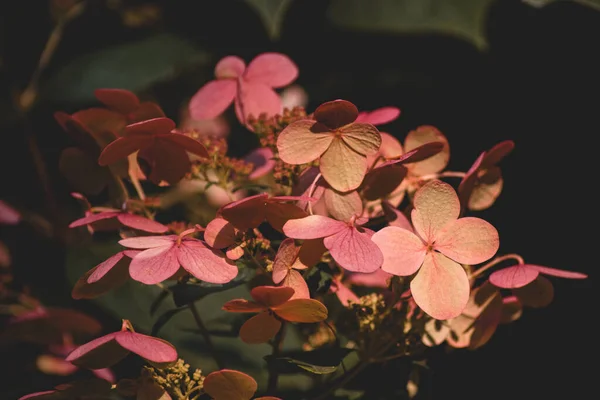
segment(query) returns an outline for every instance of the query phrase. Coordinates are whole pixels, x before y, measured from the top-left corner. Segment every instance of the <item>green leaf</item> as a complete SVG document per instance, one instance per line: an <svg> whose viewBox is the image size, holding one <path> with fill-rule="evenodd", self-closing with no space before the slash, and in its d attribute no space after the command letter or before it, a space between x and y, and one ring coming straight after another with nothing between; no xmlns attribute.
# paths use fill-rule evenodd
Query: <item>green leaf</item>
<svg viewBox="0 0 600 400"><path fill-rule="evenodd" d="M521 0L525 3L529 5L534 7L539 8L543 7L551 3L571 1L579 4L593 8L600 11L600 0Z"/></svg>
<svg viewBox="0 0 600 400"><path fill-rule="evenodd" d="M327 264L319 263L315 267L310 269L309 271L304 277L307 282L311 296L314 297L319 294L323 294L327 293L331 284L333 277Z"/></svg>
<svg viewBox="0 0 600 400"><path fill-rule="evenodd" d="M183 306L201 299L211 294L221 292L241 285L249 281L252 277L254 271L244 267L233 280L224 284L213 284L205 282L194 283L177 284L169 288L173 295L173 299L176 306L179 307Z"/></svg>
<svg viewBox="0 0 600 400"><path fill-rule="evenodd" d="M337 347L328 347L306 352L304 351L285 352L276 358L271 355L264 357L271 369L275 368L281 373L296 373L300 370L308 371L314 374L329 374L335 372L341 364L342 360L349 354L355 350Z"/></svg>
<svg viewBox="0 0 600 400"><path fill-rule="evenodd" d="M279 39L285 15L293 0L245 0L248 5L255 10L261 19L269 37L273 40Z"/></svg>
<svg viewBox="0 0 600 400"><path fill-rule="evenodd" d="M94 101L93 91L98 88L120 88L138 92L159 81L168 79L175 75L178 69L208 62L209 58L207 54L185 39L169 33L162 33L140 40L133 41L103 49L77 57L60 69L46 81L41 90L42 96L53 101L83 102Z"/></svg>
<svg viewBox="0 0 600 400"><path fill-rule="evenodd" d="M376 32L395 33L438 33L458 36L469 41L480 48L485 48L487 44L484 35L484 27L489 6L495 0L368 0L332 0L328 10L328 16L334 24L345 29Z"/></svg>

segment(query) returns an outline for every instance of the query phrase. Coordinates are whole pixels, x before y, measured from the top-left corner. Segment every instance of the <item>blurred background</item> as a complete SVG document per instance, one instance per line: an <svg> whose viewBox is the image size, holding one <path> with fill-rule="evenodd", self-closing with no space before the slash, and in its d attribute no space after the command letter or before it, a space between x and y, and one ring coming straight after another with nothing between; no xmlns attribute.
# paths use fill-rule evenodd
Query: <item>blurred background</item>
<svg viewBox="0 0 600 400"><path fill-rule="evenodd" d="M237 55L248 61L263 51L285 52L300 68L297 84L308 93L307 110L311 111L322 102L340 98L352 101L361 111L391 105L401 108L401 117L384 129L402 140L408 131L422 124L436 125L449 139L451 151L449 170L466 171L479 154L502 140L513 139L517 147L501 164L505 183L503 192L492 208L475 214L495 224L501 237L501 253L520 253L526 262L588 273L590 279L579 281L553 279L556 297L549 307L537 310L527 309L520 321L500 327L490 342L477 351L434 349L431 353L430 372L425 375L420 399L509 399L557 398L584 399L594 397L595 381L596 335L592 336L595 274L597 266L597 135L600 100L600 9L594 1L506 0L249 0L243 1L24 0L3 2L0 14L0 198L38 219L37 228L1 226L0 238L11 248L16 282L47 304L72 307L92 314L110 327L118 328L118 319L99 303L70 300L73 274L67 270L66 225L81 214L81 207L68 195L73 189L57 169L60 151L72 144L52 115L58 110L70 113L99 104L92 95L95 88L112 87L133 90L141 99L157 101L168 116L183 124L186 102L212 76L215 63L225 55ZM50 377L32 370L27 349L3 346L0 398L10 400L31 391L47 389L66 380L60 377ZM244 156L257 143L226 113L231 128L230 154ZM394 370L358 377L384 389L394 378Z"/></svg>

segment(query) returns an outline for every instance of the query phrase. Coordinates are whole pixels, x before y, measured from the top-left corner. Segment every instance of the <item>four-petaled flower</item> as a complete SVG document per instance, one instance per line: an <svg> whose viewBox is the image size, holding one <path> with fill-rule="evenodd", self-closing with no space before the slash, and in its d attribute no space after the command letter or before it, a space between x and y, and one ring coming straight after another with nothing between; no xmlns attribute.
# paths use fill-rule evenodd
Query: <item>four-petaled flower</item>
<svg viewBox="0 0 600 400"><path fill-rule="evenodd" d="M372 125L367 123L355 122L358 115L358 111L355 105L345 100L335 100L321 105L315 110L314 115L315 120L305 119L294 122L287 126L280 134L277 139L277 146L280 159L289 164L304 164L319 159L319 168L324 178L330 186L341 192L353 190L359 187L367 170L367 156L376 154L381 144L381 137L377 129Z"/></svg>
<svg viewBox="0 0 600 400"><path fill-rule="evenodd" d="M415 301L426 313L437 319L444 320L458 316L465 307L469 298L470 286L466 271L459 263L476 264L486 261L495 254L499 246L499 239L497 231L492 225L481 219L473 217L459 218L460 208L459 198L453 188L449 184L433 179L416 192L413 200L414 208L411 215L416 234L406 229L393 226L386 227L374 234L372 239L380 248L384 256L382 269L395 275L408 276L418 272L411 282L411 291Z"/></svg>
<svg viewBox="0 0 600 400"><path fill-rule="evenodd" d="M281 319L290 322L313 323L325 320L328 314L327 309L322 303L316 300L307 298L291 299L295 291L290 287L260 286L252 289L251 294L254 301L250 301L243 299L237 299L231 300L224 304L223 310L231 312L244 313L260 313L245 322L242 326L239 333L242 340L247 343L264 343L275 336L280 329L282 324Z"/></svg>
<svg viewBox="0 0 600 400"><path fill-rule="evenodd" d="M236 56L228 56L219 61L215 68L215 79L206 84L191 98L189 106L191 117L199 120L215 118L222 113L234 102L236 115L241 123L245 124L247 117L251 115L258 118L260 114L266 113L268 117L282 112L282 103L280 97L273 89L283 87L293 82L299 74L296 66L287 56L277 53L262 53L252 60L247 67L242 59Z"/></svg>

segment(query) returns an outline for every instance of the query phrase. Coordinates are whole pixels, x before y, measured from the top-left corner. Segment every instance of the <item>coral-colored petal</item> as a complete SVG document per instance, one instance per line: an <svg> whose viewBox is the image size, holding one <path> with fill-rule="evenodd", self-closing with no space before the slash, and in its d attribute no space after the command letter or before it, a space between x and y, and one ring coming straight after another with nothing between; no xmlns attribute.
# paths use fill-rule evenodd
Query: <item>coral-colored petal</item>
<svg viewBox="0 0 600 400"><path fill-rule="evenodd" d="M233 224L238 229L243 231L257 227L264 221L265 217L266 200L268 199L268 194L263 193L232 202L220 208L219 213L223 218Z"/></svg>
<svg viewBox="0 0 600 400"><path fill-rule="evenodd" d="M372 232L361 227L362 232L352 227L348 227L335 234L324 239L324 245L329 251L334 260L341 266L349 271L366 273L373 272L381 267L384 259L382 253L377 245L371 240Z"/></svg>
<svg viewBox="0 0 600 400"><path fill-rule="evenodd" d="M222 309L229 312L244 313L252 313L264 311L266 308L265 306L254 302L243 299L235 299L227 302L223 305Z"/></svg>
<svg viewBox="0 0 600 400"><path fill-rule="evenodd" d="M334 136L325 125L314 121L306 119L293 122L281 131L277 138L277 146L280 159L289 164L302 164L310 162L320 157L329 147L333 140Z"/></svg>
<svg viewBox="0 0 600 400"><path fill-rule="evenodd" d="M476 320L473 326L473 332L470 339L469 348L473 350L482 346L488 342L495 332L497 327L500 322L503 305L502 298L499 292L497 290L494 295L488 300L486 305L482 312Z"/></svg>
<svg viewBox="0 0 600 400"><path fill-rule="evenodd" d="M445 143L439 142L429 142L424 144L404 153L399 156L392 159L382 165L399 164L397 163L407 164L416 163L421 161L426 160L438 154L444 150Z"/></svg>
<svg viewBox="0 0 600 400"><path fill-rule="evenodd" d="M436 233L434 248L447 256L457 262L465 264L477 264L485 261L491 258L495 254L499 247L499 236L497 230L490 224L482 219L473 217L467 217L455 220L447 224Z"/></svg>
<svg viewBox="0 0 600 400"><path fill-rule="evenodd" d="M363 180L367 169L366 157L347 146L343 140L336 138L331 142L329 147L323 154L320 159L320 170L324 178L330 186L339 191L344 192L350 191L358 188Z"/></svg>
<svg viewBox="0 0 600 400"><path fill-rule="evenodd" d="M136 109L140 104L137 96L129 90L119 89L96 89L94 92L95 97L106 106L122 114L128 114Z"/></svg>
<svg viewBox="0 0 600 400"><path fill-rule="evenodd" d="M323 240L319 238L320 239L313 239L305 240L300 247L297 258L293 263L292 268L297 269L306 269L316 264L320 261L322 256L327 250L323 244Z"/></svg>
<svg viewBox="0 0 600 400"><path fill-rule="evenodd" d="M232 103L237 93L237 81L228 79L226 80L214 80L207 83L192 97L189 103L189 110L191 118L198 120L204 120L216 118L224 112Z"/></svg>
<svg viewBox="0 0 600 400"><path fill-rule="evenodd" d="M460 212L460 205L458 197L452 186L444 182L437 180L432 180L427 183L416 191L413 201L414 208L411 215L413 226L420 236L427 241L432 242L437 238L437 232L448 223L457 219Z"/></svg>
<svg viewBox="0 0 600 400"><path fill-rule="evenodd" d="M383 210L387 221L390 226L395 226L409 231L414 232L412 225L407 217L402 212L398 210L394 207L387 201L382 201L381 204Z"/></svg>
<svg viewBox="0 0 600 400"><path fill-rule="evenodd" d="M435 319L431 319L426 322L424 328L425 332L422 337L422 340L425 345L429 347L433 347L438 345L444 342L450 333L450 329L449 325Z"/></svg>
<svg viewBox="0 0 600 400"><path fill-rule="evenodd" d="M281 114L282 109L281 100L279 96L273 89L266 85L261 83L243 80L239 85L239 91L235 99L236 114L240 122L245 122L250 115L257 119L263 112L268 118L277 114Z"/></svg>
<svg viewBox="0 0 600 400"><path fill-rule="evenodd" d="M234 261L239 259L245 255L244 250L241 245L237 245L235 246L233 245L231 246L225 250L225 254L228 259Z"/></svg>
<svg viewBox="0 0 600 400"><path fill-rule="evenodd" d="M354 216L360 216L363 212L363 206L361 198L357 191L353 191L344 193L329 188L325 190L324 197L325 204L330 215L334 218L341 221L349 221Z"/></svg>
<svg viewBox="0 0 600 400"><path fill-rule="evenodd" d="M397 165L384 163L368 172L362 184L362 193L364 198L370 201L379 199L391 194L397 189L404 179L407 173L407 168L402 165Z"/></svg>
<svg viewBox="0 0 600 400"><path fill-rule="evenodd" d="M477 182L477 174L480 168L486 153L487 152L482 152L478 157L462 179L460 183L458 188L458 192L461 204L464 207L466 207Z"/></svg>
<svg viewBox="0 0 600 400"><path fill-rule="evenodd" d="M151 145L141 150L138 154L138 159L145 160L150 170L148 177L154 184L160 184L163 180L172 185L177 183L191 170L191 163L188 155L185 149L178 144L166 139L163 135L156 135L154 140Z"/></svg>
<svg viewBox="0 0 600 400"><path fill-rule="evenodd" d="M330 287L330 290L335 293L341 303L344 307L348 307L352 303L359 303L360 301L358 296L344 284L338 280L333 280Z"/></svg>
<svg viewBox="0 0 600 400"><path fill-rule="evenodd" d="M314 119L331 129L336 129L351 123L356 120L358 114L358 110L355 105L348 101L344 100L334 100L321 104L314 112Z"/></svg>
<svg viewBox="0 0 600 400"><path fill-rule="evenodd" d="M504 324L512 322L520 318L523 311L523 306L515 295L503 298L503 305L500 323Z"/></svg>
<svg viewBox="0 0 600 400"><path fill-rule="evenodd" d="M80 346L74 350L67 356L65 360L82 367L93 369L97 369L109 367L115 364L129 354L129 351L121 346L116 342L116 337L121 332L115 332L93 340L85 344Z"/></svg>
<svg viewBox="0 0 600 400"><path fill-rule="evenodd" d="M441 254L434 252L429 252L426 257L418 273L412 281L410 286L413 297L418 306L431 316L440 320L444 320L458 316L466 306L469 299L470 284L466 273L462 266L453 261Z"/></svg>
<svg viewBox="0 0 600 400"><path fill-rule="evenodd" d="M273 282L277 284L284 280L296 258L298 256L299 248L295 244L293 238L287 238L281 242L273 263L272 278Z"/></svg>
<svg viewBox="0 0 600 400"><path fill-rule="evenodd" d="M126 157L147 145L151 142L151 138L146 136L136 135L135 136L123 137L117 139L106 146L100 155L98 161L99 165L104 166L114 163Z"/></svg>
<svg viewBox="0 0 600 400"><path fill-rule="evenodd" d="M178 133L174 133L163 136L162 139L172 142L176 144L184 149L188 152L200 157L206 158L208 157L208 153L206 149L199 141L192 138L184 134Z"/></svg>
<svg viewBox="0 0 600 400"><path fill-rule="evenodd" d="M251 289L251 295L254 300L258 303L267 307L272 307L280 305L284 303L290 299L293 295L293 289L288 287L268 286L259 286Z"/></svg>
<svg viewBox="0 0 600 400"><path fill-rule="evenodd" d="M122 260L126 257L124 252L119 252L93 268L94 272L89 275L87 279L87 283L95 283L102 279ZM124 265L128 265L129 258L128 256L124 261L126 261Z"/></svg>
<svg viewBox="0 0 600 400"><path fill-rule="evenodd" d="M150 219L140 216L132 214L126 213L119 213L117 218L122 224L131 228L147 232L154 233L163 233L168 231L168 227L160 223Z"/></svg>
<svg viewBox="0 0 600 400"><path fill-rule="evenodd" d="M495 165L510 153L514 149L515 145L514 141L510 140L506 140L495 145L488 151L485 154L484 160L482 162L482 168L487 168L491 167Z"/></svg>
<svg viewBox="0 0 600 400"><path fill-rule="evenodd" d="M280 232L283 232L283 227L288 220L299 219L308 216L306 212L294 204L269 202L266 207L266 220L273 228Z"/></svg>
<svg viewBox="0 0 600 400"><path fill-rule="evenodd" d="M343 222L319 215L312 215L304 218L289 220L283 227L283 232L289 237L299 239L316 239L326 237L332 235L345 229L348 226Z"/></svg>
<svg viewBox="0 0 600 400"><path fill-rule="evenodd" d="M254 150L244 157L245 161L253 164L253 170L249 176L249 179L256 179L260 178L264 176L274 169L275 163L273 152L270 148L266 147L261 147Z"/></svg>
<svg viewBox="0 0 600 400"><path fill-rule="evenodd" d="M226 369L213 372L206 376L203 385L203 390L214 400L250 400L255 393L258 387L256 381L250 376L238 371Z"/></svg>
<svg viewBox="0 0 600 400"><path fill-rule="evenodd" d="M380 132L380 134L382 141L379 151L379 154L386 158L392 158L401 156L404 152L403 146L397 138L385 132Z"/></svg>
<svg viewBox="0 0 600 400"><path fill-rule="evenodd" d="M176 235L168 235L164 236L153 236L135 237L123 239L118 242L123 246L134 249L145 249L157 247L167 246L173 244L177 240L178 236Z"/></svg>
<svg viewBox="0 0 600 400"><path fill-rule="evenodd" d="M32 393L21 397L17 400L32 400L36 399L43 400L57 400L56 396L57 392L56 390L51 390L47 391L43 391Z"/></svg>
<svg viewBox="0 0 600 400"><path fill-rule="evenodd" d="M234 226L229 222L222 218L216 218L207 224L204 234L204 239L209 246L219 249L225 248L235 243L236 239L236 234Z"/></svg>
<svg viewBox="0 0 600 400"><path fill-rule="evenodd" d="M395 120L399 117L400 113L400 108L388 106L377 109L370 112L361 112L356 119L356 122L361 122L368 123L374 125L380 125L385 124L391 122Z"/></svg>
<svg viewBox="0 0 600 400"><path fill-rule="evenodd" d="M468 209L478 211L484 210L492 206L502 191L503 187L503 180L501 176L489 183L481 180L474 186L468 201Z"/></svg>
<svg viewBox="0 0 600 400"><path fill-rule="evenodd" d="M178 357L177 352L173 345L161 339L134 332L122 331L116 334L115 338L116 342L124 348L140 356L154 365L168 364L176 361Z"/></svg>
<svg viewBox="0 0 600 400"><path fill-rule="evenodd" d="M173 242L168 245L156 247L143 251L134 257L130 264L129 270L131 278L142 283L150 285L159 283L169 278L177 272L180 265L177 256L177 249Z"/></svg>
<svg viewBox="0 0 600 400"><path fill-rule="evenodd" d="M282 286L287 287L294 289L294 293L290 300L296 299L300 299L304 298L306 299L310 298L310 294L308 286L305 280L299 272L293 269L292 268L282 281Z"/></svg>
<svg viewBox="0 0 600 400"><path fill-rule="evenodd" d="M76 220L69 224L69 228L73 228L94 223L95 222L106 219L113 218L117 217L120 213L117 209L116 211L110 211L93 214L87 216Z"/></svg>
<svg viewBox="0 0 600 400"><path fill-rule="evenodd" d="M267 85L273 88L278 88L289 85L298 77L298 69L291 59L284 54L276 53L264 53L259 55L250 62L244 74L244 78L249 81L256 82Z"/></svg>
<svg viewBox="0 0 600 400"><path fill-rule="evenodd" d="M327 318L328 312L326 307L319 301L312 299L308 299L298 299L290 300L278 306L272 308L275 313L281 318L291 322L311 323L323 321Z"/></svg>
<svg viewBox="0 0 600 400"><path fill-rule="evenodd" d="M219 79L236 78L241 77L244 72L246 68L245 62L240 58L236 56L226 56L219 61L215 67L214 74Z"/></svg>
<svg viewBox="0 0 600 400"><path fill-rule="evenodd" d="M156 118L162 117L166 117L164 112L157 103L149 102L142 102L137 109L132 112L128 117L131 122L133 123Z"/></svg>
<svg viewBox="0 0 600 400"><path fill-rule="evenodd" d="M348 275L347 282L354 285L371 287L384 288L388 288L388 280L393 275L381 269L379 269L371 273L353 273Z"/></svg>
<svg viewBox="0 0 600 400"><path fill-rule="evenodd" d="M342 140L355 151L366 156L373 155L377 153L381 145L382 141L380 133L373 125L364 123L353 123L340 129L342 133Z"/></svg>
<svg viewBox="0 0 600 400"><path fill-rule="evenodd" d="M177 253L177 257L182 267L195 277L206 282L220 284L229 282L236 277L238 273L238 269L236 265L227 261L224 255L218 250L211 249L199 240L184 240L180 246Z"/></svg>
<svg viewBox="0 0 600 400"><path fill-rule="evenodd" d="M374 234L371 239L379 248L383 255L383 260L382 269L392 274L402 276L408 276L414 274L422 265L426 255L427 249L423 241L412 232L405 229L393 226L389 226L382 229Z"/></svg>
<svg viewBox="0 0 600 400"><path fill-rule="evenodd" d="M512 266L495 271L490 275L489 280L495 286L502 288L517 288L525 286L536 279L541 272L527 264L518 264L513 266Z"/></svg>
<svg viewBox="0 0 600 400"><path fill-rule="evenodd" d="M126 126L125 135L128 136L149 135L162 134L166 134L170 132L177 127L174 121L168 118L164 117L155 118L130 124Z"/></svg>
<svg viewBox="0 0 600 400"><path fill-rule="evenodd" d="M281 322L270 314L268 311L264 311L246 321L242 326L239 332L240 339L246 343L253 344L265 343L274 337L281 327Z"/></svg>
<svg viewBox="0 0 600 400"><path fill-rule="evenodd" d="M586 274L578 272L565 270L536 265L529 264L528 266L537 270L542 274L547 275L563 278L570 279L584 279L588 277Z"/></svg>
<svg viewBox="0 0 600 400"><path fill-rule="evenodd" d="M522 287L513 289L513 292L522 304L524 306L535 308L544 308L552 302L554 295L554 289L552 283L546 278L540 275L532 282Z"/></svg>
<svg viewBox="0 0 600 400"><path fill-rule="evenodd" d="M420 126L415 130L411 131L407 136L404 143L404 148L406 153L424 144L431 142L440 142L444 143L444 148L438 153L436 155L418 163L412 164L410 168L413 175L421 176L427 174L436 173L444 169L448 163L450 155L450 150L447 138L438 130L432 126Z"/></svg>

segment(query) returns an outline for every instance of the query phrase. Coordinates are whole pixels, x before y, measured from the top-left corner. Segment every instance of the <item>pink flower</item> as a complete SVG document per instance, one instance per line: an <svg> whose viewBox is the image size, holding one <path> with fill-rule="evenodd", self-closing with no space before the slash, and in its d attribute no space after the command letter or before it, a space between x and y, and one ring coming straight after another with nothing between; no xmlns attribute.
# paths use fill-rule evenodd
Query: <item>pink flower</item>
<svg viewBox="0 0 600 400"><path fill-rule="evenodd" d="M90 225L98 221L116 218L119 223L130 228L152 233L163 233L167 231L168 227L162 224L147 218L116 209L106 209L101 212L94 214L88 215L72 222L68 227L73 228L85 225Z"/></svg>
<svg viewBox="0 0 600 400"><path fill-rule="evenodd" d="M109 88L97 89L94 92L96 98L111 110L122 115L127 119L128 123L133 123L160 117L166 117L163 111L157 103L149 102L140 102L139 98L131 91L123 89Z"/></svg>
<svg viewBox="0 0 600 400"><path fill-rule="evenodd" d="M248 116L258 117L265 112L269 117L282 112L282 105L280 97L273 89L283 87L294 81L299 73L296 66L287 56L277 53L262 53L252 60L247 67L241 58L234 56L228 56L219 61L215 68L215 79L205 84L192 98L189 105L191 117L198 120L215 118L225 111L231 103L235 102L235 112L240 122L245 124Z"/></svg>
<svg viewBox="0 0 600 400"><path fill-rule="evenodd" d="M226 249L226 255L229 259L234 260L241 258L244 254L244 250L242 246L244 242L243 233L236 228L229 222L222 218L216 218L207 224L204 233L204 240L210 247L218 249Z"/></svg>
<svg viewBox="0 0 600 400"><path fill-rule="evenodd" d="M250 180L258 179L266 175L273 170L275 166L275 162L273 153L271 149L266 147L262 147L256 149L252 151L244 157L245 161L253 164L253 170L249 176Z"/></svg>
<svg viewBox="0 0 600 400"><path fill-rule="evenodd" d="M283 232L289 237L299 239L313 239L324 238L323 242L333 258L341 267L351 271L368 273L377 270L383 264L383 256L377 245L371 239L374 233L369 229L359 226L365 223L366 219L357 219L353 216L347 223L319 215L311 215L304 218L290 220L283 227Z"/></svg>
<svg viewBox="0 0 600 400"><path fill-rule="evenodd" d="M411 282L411 291L415 301L426 313L437 319L443 320L455 317L460 314L465 307L469 298L470 285L465 269L458 263L473 264L484 262L493 256L499 247L498 233L494 227L482 219L472 217L458 218L460 211L459 199L452 187L446 183L433 179L416 192L413 202L412 220L416 233L394 226L386 227L373 235L373 240L380 248L384 256L382 269L395 275L408 276L418 272Z"/></svg>
<svg viewBox="0 0 600 400"><path fill-rule="evenodd" d="M389 107L384 107L368 112L364 111L359 113L356 119L356 122L368 123L376 126L386 124L395 120L399 117L400 113L400 109L396 107L388 106Z"/></svg>
<svg viewBox="0 0 600 400"><path fill-rule="evenodd" d="M498 270L494 272L490 275L489 280L492 284L500 288L512 289L521 288L533 282L541 274L570 279L583 279L587 278L587 274L571 271L563 270L537 265L520 263L515 265Z"/></svg>
<svg viewBox="0 0 600 400"><path fill-rule="evenodd" d="M179 235L136 237L124 239L118 242L125 247L145 250L134 256L129 267L130 274L133 279L146 284L155 284L163 281L171 277L178 272L180 266L195 277L203 281L213 283L227 283L237 276L238 270L235 265L227 261L221 251L212 249L202 241L186 236L196 231L192 229L183 232Z"/></svg>
<svg viewBox="0 0 600 400"><path fill-rule="evenodd" d="M294 239L288 238L283 240L274 259L272 277L274 283L293 288L295 292L291 299L298 298L310 298L309 288L299 270L304 270L314 265L318 262L325 251L322 240L318 239L312 240L307 240L300 246L295 246Z"/></svg>

